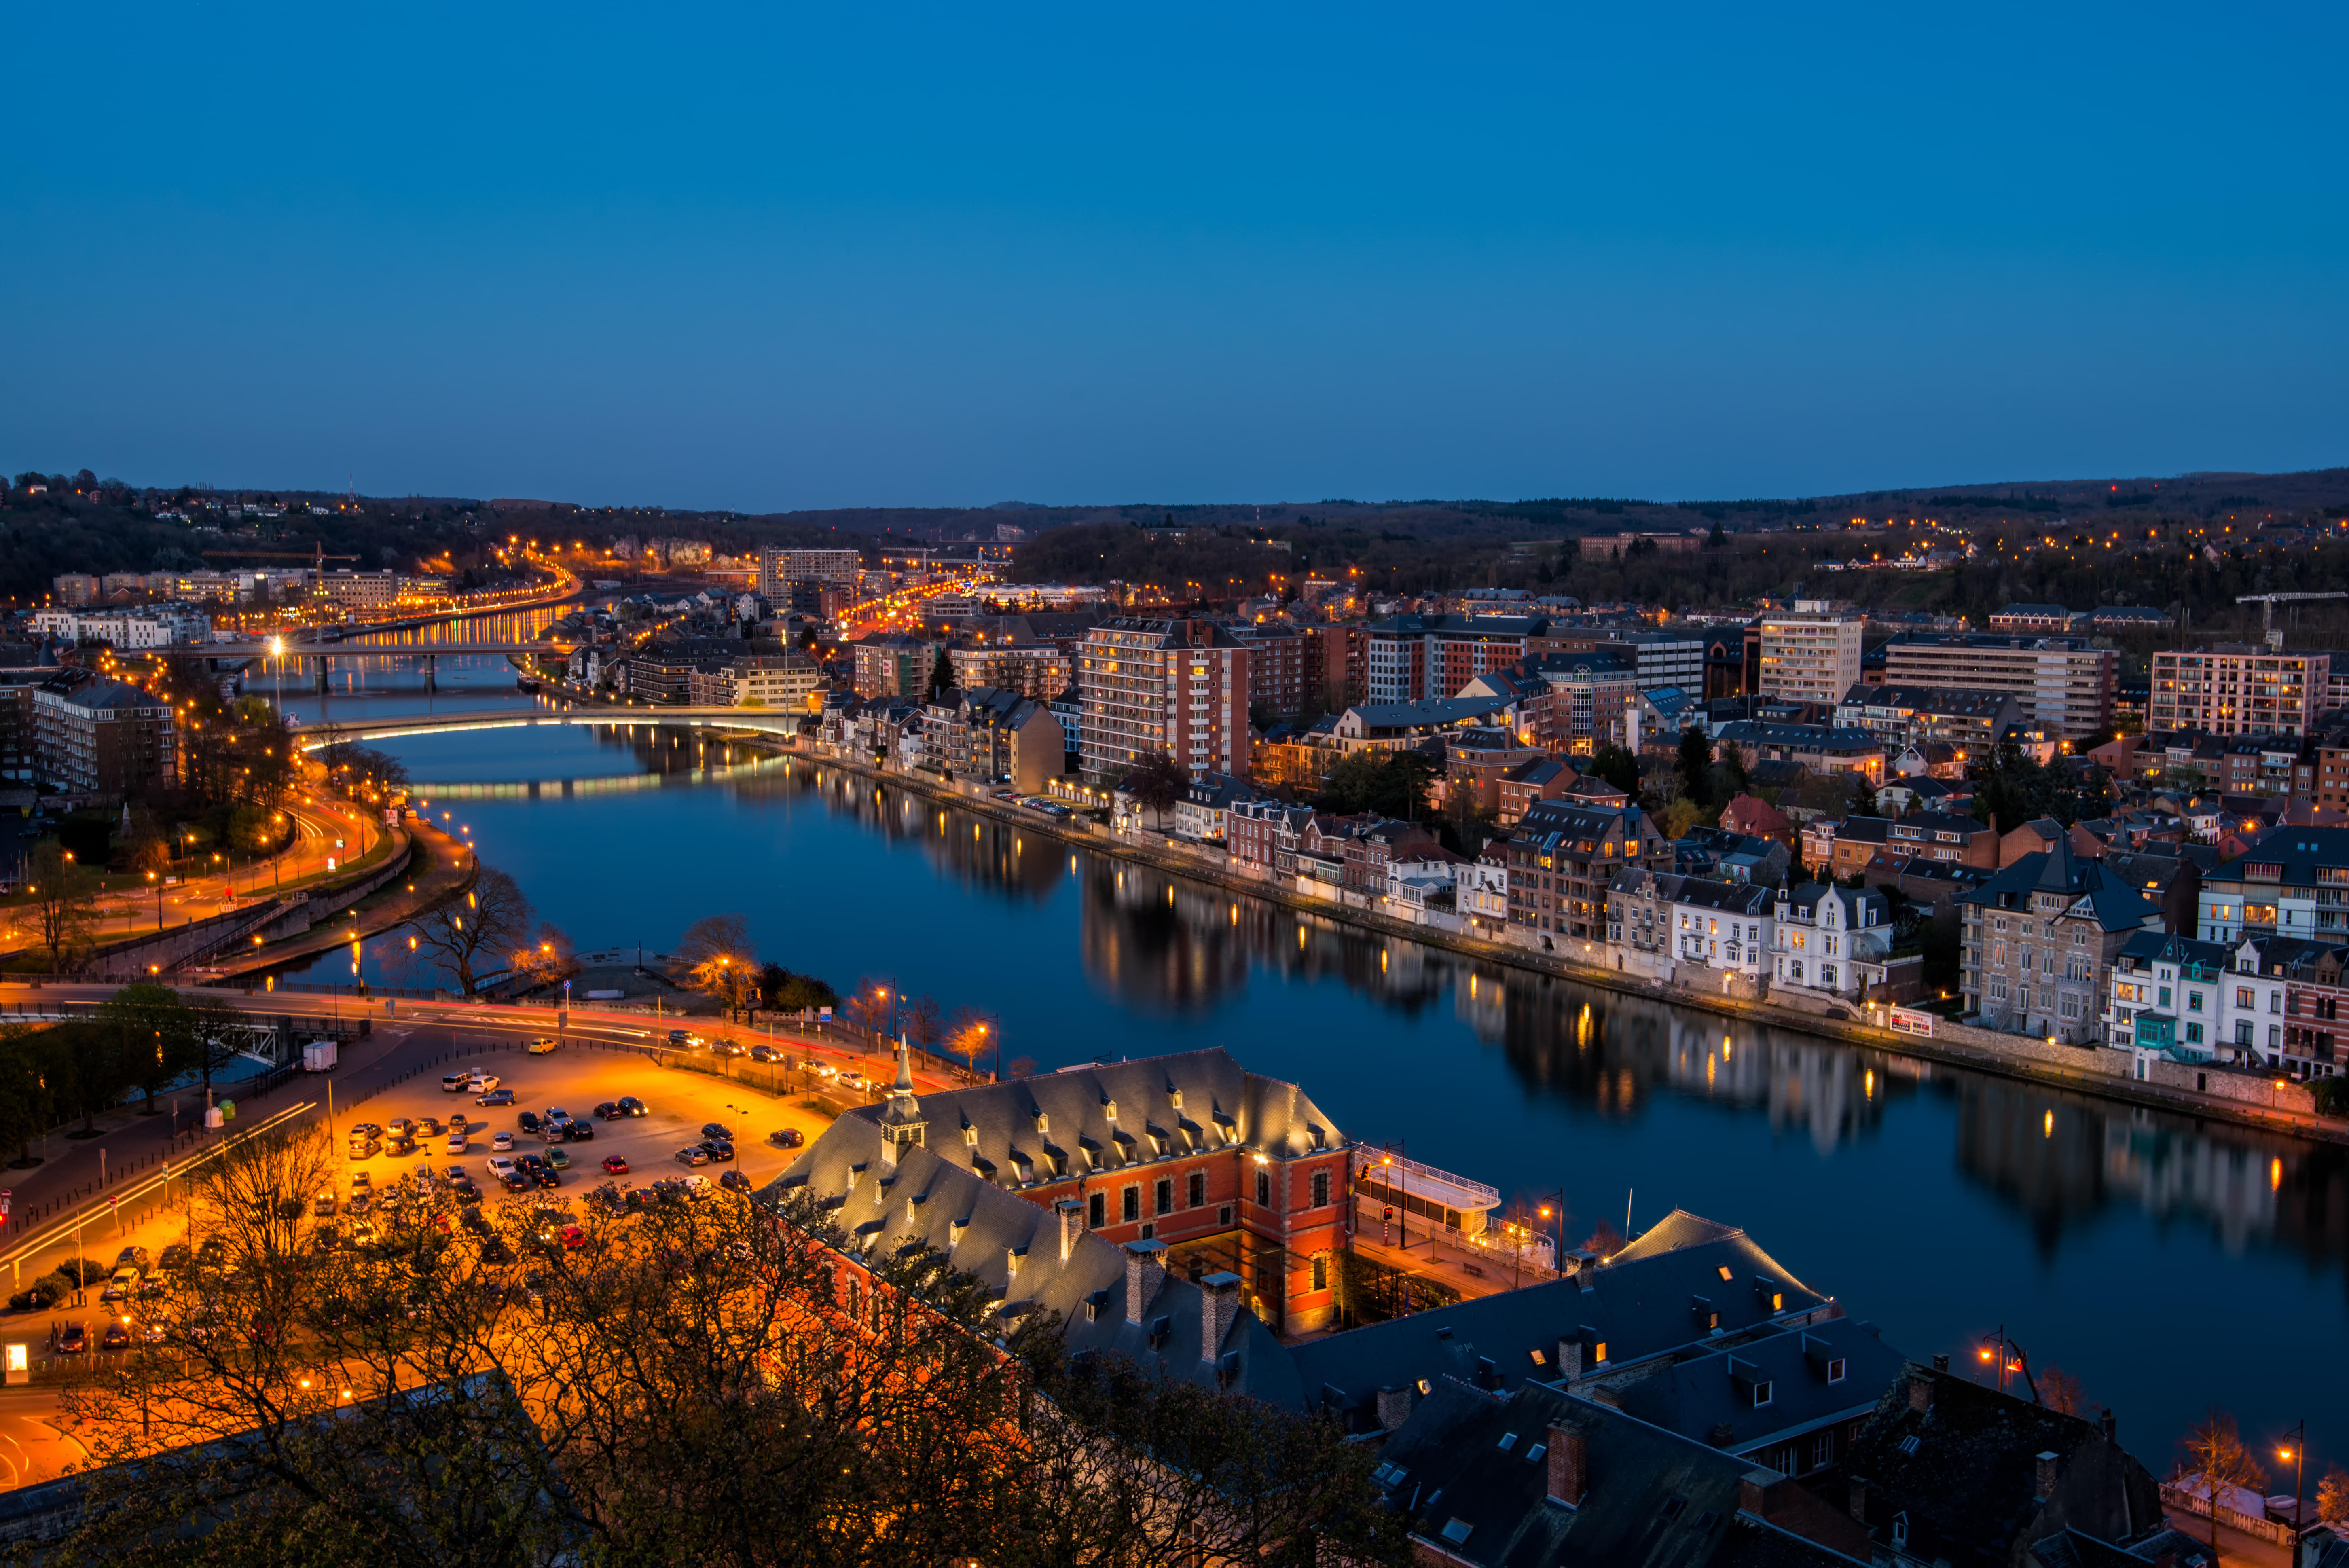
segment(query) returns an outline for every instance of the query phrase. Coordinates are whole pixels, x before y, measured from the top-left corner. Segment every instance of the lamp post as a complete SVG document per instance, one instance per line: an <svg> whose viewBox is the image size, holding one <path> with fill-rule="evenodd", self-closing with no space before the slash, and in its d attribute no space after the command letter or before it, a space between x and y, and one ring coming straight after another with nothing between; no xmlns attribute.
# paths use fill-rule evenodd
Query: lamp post
<svg viewBox="0 0 2349 1568"><path fill-rule="evenodd" d="M2295 1548L2304 1529L2304 1490L2305 1420L2304 1417L2295 1427L2295 1439L2292 1444L2279 1450L2280 1458L2295 1465L2294 1512L2292 1524L2293 1541Z"/></svg>

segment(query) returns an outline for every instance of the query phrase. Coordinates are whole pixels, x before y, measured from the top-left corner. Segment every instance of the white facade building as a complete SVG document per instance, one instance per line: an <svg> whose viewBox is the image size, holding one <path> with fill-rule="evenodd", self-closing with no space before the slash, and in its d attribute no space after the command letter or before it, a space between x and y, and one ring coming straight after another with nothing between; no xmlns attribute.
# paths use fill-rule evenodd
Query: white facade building
<svg viewBox="0 0 2349 1568"><path fill-rule="evenodd" d="M1889 904L1879 889L1857 890L1814 882L1782 890L1776 903L1774 938L1774 985L1855 999L1882 975L1881 964L1892 939Z"/></svg>

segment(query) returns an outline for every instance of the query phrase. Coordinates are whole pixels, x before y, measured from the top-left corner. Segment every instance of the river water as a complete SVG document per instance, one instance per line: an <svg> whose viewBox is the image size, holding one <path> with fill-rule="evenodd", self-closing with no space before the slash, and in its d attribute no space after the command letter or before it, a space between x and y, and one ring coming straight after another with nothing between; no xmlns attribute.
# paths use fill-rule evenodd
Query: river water
<svg viewBox="0 0 2349 1568"><path fill-rule="evenodd" d="M1570 1244L1599 1223L1649 1225L1675 1205L1746 1228L1785 1265L1915 1357L1947 1353L1961 1367L2002 1325L2040 1369L2058 1366L2118 1414L2124 1440L2165 1473L2178 1436L2213 1405L2233 1411L2257 1449L2305 1414L2313 1453L2349 1461L2349 1152L1927 1064L1478 964L1099 856L804 761L760 765L678 730L478 731L389 742L426 798L583 948L635 944L663 951L699 915L743 913L765 957L847 988L868 976L999 1019L1006 1056L1042 1067L1221 1045L1256 1070L1300 1083L1344 1131L1537 1202L1563 1193ZM438 695L398 665L359 672L326 700L287 698L305 720L525 703L502 660L442 661ZM431 983L383 965L398 942L379 939L356 963L372 981ZM293 977L348 982L355 965L346 948Z"/></svg>

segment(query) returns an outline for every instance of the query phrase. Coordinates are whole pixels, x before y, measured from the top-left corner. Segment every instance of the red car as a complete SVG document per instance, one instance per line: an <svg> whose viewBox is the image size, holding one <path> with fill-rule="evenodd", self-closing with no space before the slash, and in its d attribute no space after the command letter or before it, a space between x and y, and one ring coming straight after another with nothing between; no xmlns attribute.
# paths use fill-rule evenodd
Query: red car
<svg viewBox="0 0 2349 1568"><path fill-rule="evenodd" d="M616 1153L604 1158L601 1163L604 1171L610 1174L621 1174L627 1173L630 1168L625 1157Z"/></svg>
<svg viewBox="0 0 2349 1568"><path fill-rule="evenodd" d="M563 1226L557 1233L561 1245L567 1249L576 1249L584 1247L587 1241L587 1234L584 1228L574 1223Z"/></svg>

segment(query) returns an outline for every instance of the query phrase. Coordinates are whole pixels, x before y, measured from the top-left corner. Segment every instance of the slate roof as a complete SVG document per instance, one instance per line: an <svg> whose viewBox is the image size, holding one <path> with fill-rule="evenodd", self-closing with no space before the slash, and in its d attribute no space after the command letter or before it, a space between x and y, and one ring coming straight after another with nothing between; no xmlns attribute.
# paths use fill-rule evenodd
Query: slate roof
<svg viewBox="0 0 2349 1568"><path fill-rule="evenodd" d="M1301 1408L1300 1391L1287 1356L1270 1330L1241 1305L1211 1359L1202 1358L1203 1290L1177 1274L1161 1274L1142 1307L1140 1324L1128 1323L1125 1252L1077 1224L1067 1261L1061 1260L1060 1215L996 1187L952 1156L960 1151L950 1115L942 1127L935 1095L922 1099L931 1143L952 1138L949 1149L909 1145L892 1167L877 1121L855 1113L839 1119L767 1191L780 1196L806 1191L849 1236L851 1251L871 1257L924 1243L999 1294L1007 1318L1043 1309L1060 1315L1071 1353L1116 1354L1168 1376L1218 1386L1225 1356L1237 1356L1219 1385L1290 1408Z"/></svg>
<svg viewBox="0 0 2349 1568"><path fill-rule="evenodd" d="M1377 1395L1381 1388L1413 1390L1420 1381L1448 1376L1500 1391L1559 1377L1560 1339L1575 1344L1592 1374L1603 1374L1685 1347L1734 1344L1758 1331L1777 1332L1792 1321L1841 1311L1830 1300L1802 1283L1742 1231L1677 1212L1609 1261L1572 1277L1481 1297L1304 1342L1290 1351L1309 1403L1330 1408L1358 1431L1377 1428ZM1608 1346L1606 1363L1589 1363L1601 1341Z"/></svg>
<svg viewBox="0 0 2349 1568"><path fill-rule="evenodd" d="M1744 1511L1749 1478L1770 1488L1783 1506L1799 1491L1776 1474L1600 1405L1552 1388L1525 1387L1505 1400L1452 1379L1437 1383L1419 1412L1385 1444L1375 1476L1416 1537L1446 1556L1482 1568L1701 1568L1733 1564L1826 1565L1855 1561ZM1548 1446L1553 1427L1578 1432L1587 1456L1581 1498L1573 1507L1549 1499ZM1831 1513L1803 1494L1807 1519L1836 1529Z"/></svg>
<svg viewBox="0 0 2349 1568"><path fill-rule="evenodd" d="M2027 1543L2068 1527L2110 1542L2159 1524L2163 1509L2155 1478L2117 1445L2111 1428L1912 1364L1889 1390L1847 1451L1844 1467L1854 1486L1864 1486L1866 1521L1882 1543L1896 1515L1906 1515L1907 1556L1921 1563L2013 1563ZM2038 1499L2038 1455L2054 1454L2058 1486L2048 1500Z"/></svg>
<svg viewBox="0 0 2349 1568"><path fill-rule="evenodd" d="M1873 1412L1885 1388L1900 1376L1907 1357L1882 1341L1874 1325L1837 1318L1806 1328L1772 1334L1666 1365L1651 1375L1614 1387L1610 1398L1626 1411L1692 1439L1745 1453L1787 1437ZM1755 1403L1759 1388L1766 1388L1766 1403Z"/></svg>
<svg viewBox="0 0 2349 1568"><path fill-rule="evenodd" d="M1989 908L2013 909L2027 907L2032 893L2056 892L2071 901L2066 912L2084 900L2105 932L2133 930L2159 914L2158 908L2100 859L2078 856L2060 830L2050 850L2028 853L1995 874L1979 889L1961 896L1960 902Z"/></svg>
<svg viewBox="0 0 2349 1568"><path fill-rule="evenodd" d="M2247 852L2211 870L2206 880L2237 885L2248 880L2248 868L2253 865L2276 866L2279 873L2273 880L2284 884L2306 886L2316 882L2318 868L2349 866L2349 828L2281 826L2263 833Z"/></svg>
<svg viewBox="0 0 2349 1568"><path fill-rule="evenodd" d="M937 1091L917 1098L930 1150L1001 1185L1054 1180L1056 1158L1066 1174L1125 1168L1240 1146L1280 1157L1340 1146L1344 1137L1298 1086L1246 1071L1221 1047L1117 1063L1088 1065L1022 1079ZM852 1109L840 1119L879 1123L885 1108L872 1104ZM833 1134L829 1130L802 1159L805 1164Z"/></svg>

